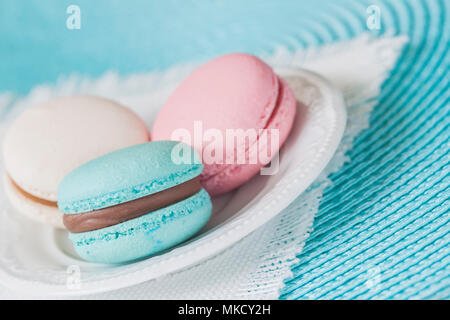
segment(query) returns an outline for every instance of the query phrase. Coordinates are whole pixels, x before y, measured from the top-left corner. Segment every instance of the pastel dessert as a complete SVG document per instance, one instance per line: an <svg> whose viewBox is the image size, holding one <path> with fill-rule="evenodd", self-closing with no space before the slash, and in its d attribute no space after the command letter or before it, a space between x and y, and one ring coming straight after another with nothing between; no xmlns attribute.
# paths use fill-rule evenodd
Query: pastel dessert
<svg viewBox="0 0 450 320"><path fill-rule="evenodd" d="M3 180L5 192L13 206L20 212L37 221L56 227L63 228L62 214L57 207L57 189L64 176L81 164L112 151L149 141L149 133L143 121L133 112L127 108L117 103L106 99L90 96L70 96L56 99L28 108L16 118L9 128L3 143L3 154L5 169Z"/></svg>
<svg viewBox="0 0 450 320"><path fill-rule="evenodd" d="M64 214L64 223L69 231L69 237L80 257L88 261L102 263L121 263L145 257L173 246L191 237L205 225L211 215L212 207L209 195L200 185L199 177L203 168L198 155L188 146L184 146L194 154L192 161L181 163L172 159L172 150L181 143L172 141L159 141L146 143L118 150L95 159L75 169L64 178L58 189L58 207Z"/></svg>
<svg viewBox="0 0 450 320"><path fill-rule="evenodd" d="M293 92L286 82L275 74L271 67L256 57L248 54L236 53L219 57L201 66L188 76L171 95L158 114L151 131L153 140L178 140L192 145L200 154L205 166L200 178L203 187L213 196L222 194L242 185L260 171L278 151L285 141L292 127L296 111L296 100ZM226 137L229 132L239 132L244 133L244 138L232 144ZM205 155L210 158L205 160Z"/></svg>

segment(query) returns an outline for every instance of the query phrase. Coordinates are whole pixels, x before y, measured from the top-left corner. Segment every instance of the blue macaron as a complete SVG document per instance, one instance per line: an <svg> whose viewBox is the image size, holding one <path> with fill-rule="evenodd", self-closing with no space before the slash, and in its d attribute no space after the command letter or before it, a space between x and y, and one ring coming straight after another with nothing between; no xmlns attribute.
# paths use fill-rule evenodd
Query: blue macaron
<svg viewBox="0 0 450 320"><path fill-rule="evenodd" d="M65 177L58 188L58 207L64 214L64 223L69 231L69 237L80 257L88 261L103 263L121 263L146 257L171 247L190 238L202 228L210 218L212 207L209 195L200 185L199 176L203 168L198 155L191 147L174 141L156 141L133 146L110 153L89 162L77 168Z"/></svg>

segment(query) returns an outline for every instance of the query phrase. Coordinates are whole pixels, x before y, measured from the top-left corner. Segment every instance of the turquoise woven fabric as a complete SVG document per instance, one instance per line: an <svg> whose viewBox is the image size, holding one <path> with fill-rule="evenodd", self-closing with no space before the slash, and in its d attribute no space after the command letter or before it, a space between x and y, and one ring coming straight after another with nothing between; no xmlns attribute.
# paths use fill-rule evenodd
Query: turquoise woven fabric
<svg viewBox="0 0 450 320"><path fill-rule="evenodd" d="M396 34L407 34L411 39L391 76L384 84L379 102L372 114L370 127L358 137L349 155L352 161L331 177L335 184L325 192L314 225L314 229L293 269L294 278L287 281L281 297L285 299L448 299L450 295L449 218L449 144L450 105L449 74L450 5L449 1L379 1L385 29L393 29ZM326 20L333 15L336 20L334 29L347 26L353 30L365 22L356 2L354 7L341 8L327 14Z"/></svg>
<svg viewBox="0 0 450 320"><path fill-rule="evenodd" d="M39 83L56 81L59 76L77 73L96 77L111 69L123 74L161 69L186 61L210 58L230 51L244 51L257 54L269 53L281 45L291 49L321 45L352 38L364 32L377 36L383 34L408 35L410 40L390 76L383 85L378 104L372 113L370 127L359 136L349 154L351 161L331 177L334 184L325 192L310 236L293 269L293 279L287 279L280 299L415 299L450 298L449 215L449 72L450 4L449 0L327 0L305 1L294 0L272 1L251 0L181 1L151 1L83 0L73 1L31 0L27 1L1 0L0 7L0 90L23 94ZM65 8L74 1L82 7L83 25L80 31L65 30ZM381 30L368 30L366 23L368 5L379 5L381 16Z"/></svg>

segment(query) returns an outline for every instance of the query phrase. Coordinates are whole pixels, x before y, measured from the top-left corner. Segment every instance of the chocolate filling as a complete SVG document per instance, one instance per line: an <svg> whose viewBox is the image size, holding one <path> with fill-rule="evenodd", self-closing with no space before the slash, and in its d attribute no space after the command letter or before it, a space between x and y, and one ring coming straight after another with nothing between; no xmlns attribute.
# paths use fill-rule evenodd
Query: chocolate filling
<svg viewBox="0 0 450 320"><path fill-rule="evenodd" d="M63 223L70 232L75 233L85 232L100 229L121 223L147 214L151 212L170 205L183 200L195 194L201 190L200 179L197 177L193 179L168 189L131 201L105 208L88 212L75 214L65 214L63 218Z"/></svg>
<svg viewBox="0 0 450 320"><path fill-rule="evenodd" d="M7 176L13 187L21 194L25 197L35 202L39 203L43 205L57 208L57 203L56 201L52 201L41 198L40 198L29 193L20 187L11 177Z"/></svg>

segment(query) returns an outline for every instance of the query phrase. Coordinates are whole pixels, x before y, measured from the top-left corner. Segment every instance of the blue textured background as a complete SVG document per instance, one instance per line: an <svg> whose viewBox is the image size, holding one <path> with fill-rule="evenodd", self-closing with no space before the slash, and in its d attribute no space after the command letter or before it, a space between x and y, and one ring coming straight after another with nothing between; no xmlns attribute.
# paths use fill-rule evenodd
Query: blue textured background
<svg viewBox="0 0 450 320"><path fill-rule="evenodd" d="M1 0L0 5L0 92L9 91L23 95L38 83L56 81L58 77L75 73L96 77L113 68L121 74L161 69L185 61L203 59L233 51L244 51L257 54L272 52L277 45L284 45L291 49L314 46L354 37L366 31L367 7L374 3L381 8L382 29L371 33L378 34L389 32L408 35L411 39L390 77L383 86L379 102L371 117L371 126L360 135L349 155L352 161L332 177L334 186L326 190L314 226L314 230L299 257L301 261L293 268L294 278L286 280L281 299L336 298L366 299L394 298L405 299L450 297L449 216L449 111L449 74L450 4L448 0L374 1L347 0L283 1L240 0L236 1L203 1L31 0L25 1ZM65 28L66 9L69 4L78 4L82 11L82 29L74 31Z"/></svg>

